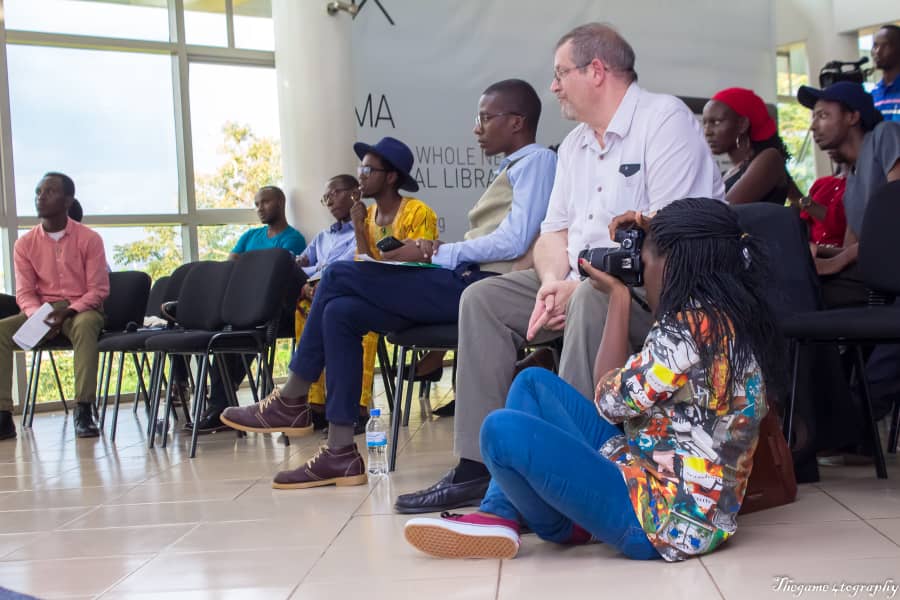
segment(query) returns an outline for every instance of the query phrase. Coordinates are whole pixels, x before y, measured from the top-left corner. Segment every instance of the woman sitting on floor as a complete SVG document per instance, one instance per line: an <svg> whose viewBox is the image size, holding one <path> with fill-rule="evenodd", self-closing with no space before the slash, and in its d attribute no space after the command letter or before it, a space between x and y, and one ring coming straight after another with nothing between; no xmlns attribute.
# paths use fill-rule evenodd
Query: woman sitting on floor
<svg viewBox="0 0 900 600"><path fill-rule="evenodd" d="M595 363L596 392L593 403L555 375L543 369L526 369L513 383L505 408L488 415L481 429L481 452L493 478L479 511L465 516L445 514L442 519L416 518L406 522L405 538L418 549L438 557L513 558L518 552L522 522L545 540L568 545L600 540L633 559L681 560L714 550L736 531L736 519L748 482L761 419L767 413L766 386L779 372L780 346L774 318L764 298L765 279L763 254L757 240L742 232L734 212L726 205L710 199L683 199L663 208L651 220L632 212L615 219L612 225L637 225L647 232L641 253L647 300L657 319L640 353L628 358L628 325L631 300L628 288L617 279L582 262L595 287L610 296L608 319Z"/></svg>

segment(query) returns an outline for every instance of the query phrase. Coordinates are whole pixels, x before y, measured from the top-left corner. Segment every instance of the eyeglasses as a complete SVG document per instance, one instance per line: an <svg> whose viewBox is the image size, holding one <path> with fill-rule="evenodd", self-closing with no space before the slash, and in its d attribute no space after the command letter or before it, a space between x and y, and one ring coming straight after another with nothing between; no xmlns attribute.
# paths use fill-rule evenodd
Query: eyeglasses
<svg viewBox="0 0 900 600"><path fill-rule="evenodd" d="M390 172L392 169L374 167L367 165L361 165L357 167L357 172L359 176L365 175L367 176L374 172Z"/></svg>
<svg viewBox="0 0 900 600"><path fill-rule="evenodd" d="M561 84L561 80L569 73L575 70L579 70L584 68L590 65L594 61L592 60L580 65L562 69L558 68L554 70L553 80L558 84Z"/></svg>
<svg viewBox="0 0 900 600"><path fill-rule="evenodd" d="M321 202L323 206L327 206L329 200L335 197L339 193L354 190L358 188L351 188L337 188L325 193L321 198Z"/></svg>
<svg viewBox="0 0 900 600"><path fill-rule="evenodd" d="M525 116L520 113L516 112L500 112L498 113L477 113L475 116L475 124L478 129L482 128L491 120L498 117L510 115L515 116Z"/></svg>

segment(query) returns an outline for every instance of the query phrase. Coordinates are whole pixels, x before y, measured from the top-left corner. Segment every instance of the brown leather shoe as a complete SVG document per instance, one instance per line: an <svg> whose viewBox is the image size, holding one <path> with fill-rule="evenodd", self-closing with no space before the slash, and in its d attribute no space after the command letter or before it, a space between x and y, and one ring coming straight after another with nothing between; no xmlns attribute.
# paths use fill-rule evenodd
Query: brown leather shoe
<svg viewBox="0 0 900 600"><path fill-rule="evenodd" d="M270 433L281 432L289 436L305 436L313 433L313 427L310 409L306 397L295 399L282 397L279 390L275 390L258 403L242 407L228 407L220 415L221 422L233 428L241 431L261 433Z"/></svg>
<svg viewBox="0 0 900 600"><path fill-rule="evenodd" d="M343 486L351 486L367 484L366 465L355 443L341 448L331 449L323 445L314 456L304 465L297 469L277 473L273 481L272 487L276 489L300 489L330 485Z"/></svg>

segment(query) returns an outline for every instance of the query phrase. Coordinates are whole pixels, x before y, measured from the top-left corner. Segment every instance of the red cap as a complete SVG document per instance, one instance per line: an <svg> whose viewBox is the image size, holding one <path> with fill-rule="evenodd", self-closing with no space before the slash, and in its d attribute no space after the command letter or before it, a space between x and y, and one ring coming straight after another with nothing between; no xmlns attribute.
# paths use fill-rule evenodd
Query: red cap
<svg viewBox="0 0 900 600"><path fill-rule="evenodd" d="M746 117L749 121L749 136L752 141L762 141L770 138L777 133L776 123L769 114L763 100L751 90L743 88L734 87L722 90L715 94L711 99L724 103L740 116Z"/></svg>

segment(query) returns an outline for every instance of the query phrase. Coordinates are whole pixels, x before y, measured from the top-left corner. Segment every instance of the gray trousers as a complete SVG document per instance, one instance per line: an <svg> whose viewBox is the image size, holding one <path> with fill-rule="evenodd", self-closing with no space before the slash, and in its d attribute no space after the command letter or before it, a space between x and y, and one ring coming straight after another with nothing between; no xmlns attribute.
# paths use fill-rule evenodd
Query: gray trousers
<svg viewBox="0 0 900 600"><path fill-rule="evenodd" d="M540 282L534 269L488 278L469 286L462 295L459 313L459 352L456 384L455 451L460 457L482 462L479 436L482 423L489 413L504 406L514 373L517 351L526 344L525 336ZM541 331L531 343L542 343L565 335L559 375L587 398L593 398L593 364L602 336L608 308L608 296L594 289L588 281L583 281L571 296L567 308L565 330L559 332ZM630 342L634 348L640 348L652 324L652 316L633 301L629 329Z"/></svg>

